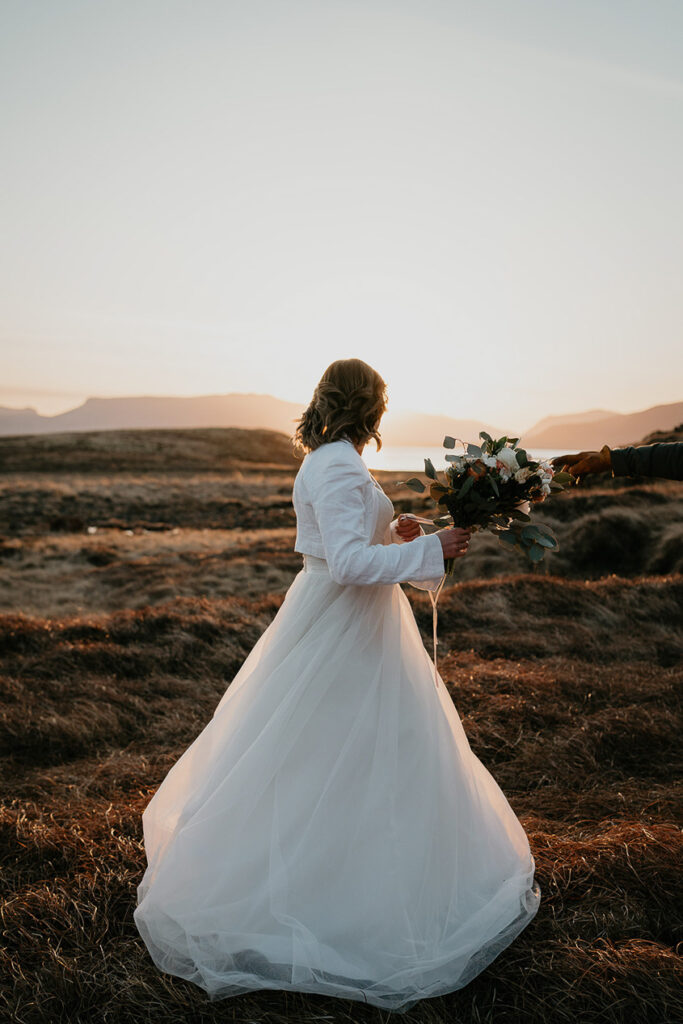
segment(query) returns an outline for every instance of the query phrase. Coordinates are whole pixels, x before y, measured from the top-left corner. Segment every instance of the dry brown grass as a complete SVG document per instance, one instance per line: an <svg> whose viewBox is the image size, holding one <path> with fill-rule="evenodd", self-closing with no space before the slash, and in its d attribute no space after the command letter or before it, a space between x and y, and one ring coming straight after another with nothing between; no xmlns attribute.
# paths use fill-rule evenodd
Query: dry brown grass
<svg viewBox="0 0 683 1024"><path fill-rule="evenodd" d="M38 525L4 529L0 550L7 587L0 622L0 919L0 1019L27 1024L185 1024L191 1022L380 1022L393 1016L362 1004L294 993L264 992L211 1003L200 989L156 971L133 923L136 889L145 866L140 815L161 779L210 717L227 684L278 608L301 560L292 553L293 526L256 521L252 530L202 528L201 519L223 482L263 518L268 501L283 501L292 477L255 471L242 477L190 474L192 502L173 474L149 473L169 529L145 531L133 516L124 520L132 533L100 524L96 534L50 528L39 515L36 478L27 479L19 501L11 476L0 489L0 517L12 501L33 503ZM443 593L439 604L440 666L474 751L495 775L529 835L543 898L530 927L463 991L421 1003L400 1019L417 1024L547 1024L668 1024L683 1018L681 979L681 678L683 578L675 569L584 572L557 558L551 574L528 572L514 559L499 576L464 578ZM555 520L576 531L584 516L610 517L622 512L652 531L652 553L665 543L681 498L680 484L573 493ZM114 517L132 501L123 477L103 472L43 479L40 489L67 488L78 514L110 496ZM431 607L427 595L405 587L430 651ZM141 479L134 501L150 502Z"/></svg>
<svg viewBox="0 0 683 1024"><path fill-rule="evenodd" d="M3 586L0 592L0 611L19 611L48 616L53 612L76 613L84 609L103 612L123 608L136 608L181 596L193 597L285 592L302 560L293 550L293 532L290 527L265 530L171 528L163 531L126 530L99 527L95 534L62 532L9 538L0 549L3 564Z"/></svg>

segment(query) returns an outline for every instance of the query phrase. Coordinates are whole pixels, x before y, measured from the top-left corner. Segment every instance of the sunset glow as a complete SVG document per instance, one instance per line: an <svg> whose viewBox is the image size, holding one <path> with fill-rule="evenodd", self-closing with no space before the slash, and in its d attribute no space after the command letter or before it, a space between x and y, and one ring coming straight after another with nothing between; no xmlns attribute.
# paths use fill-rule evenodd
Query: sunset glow
<svg viewBox="0 0 683 1024"><path fill-rule="evenodd" d="M380 2L163 2L99 4L64 0L4 5L2 14L0 114L4 141L2 207L0 341L3 351L0 404L55 414L93 395L192 395L256 391L303 404L329 361L357 355L376 367L389 383L390 408L472 417L522 430L544 415L600 408L626 413L682 398L683 386L682 316L683 10L680 4L508 3Z"/></svg>

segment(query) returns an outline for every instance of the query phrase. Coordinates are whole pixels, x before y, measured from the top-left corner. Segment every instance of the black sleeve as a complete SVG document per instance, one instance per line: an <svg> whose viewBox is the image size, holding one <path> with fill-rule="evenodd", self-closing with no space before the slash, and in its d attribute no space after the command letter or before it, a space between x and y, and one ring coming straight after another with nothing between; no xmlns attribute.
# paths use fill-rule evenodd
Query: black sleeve
<svg viewBox="0 0 683 1024"><path fill-rule="evenodd" d="M645 476L675 479L683 479L683 442L661 442L655 444L612 449L611 454L612 471L614 476Z"/></svg>

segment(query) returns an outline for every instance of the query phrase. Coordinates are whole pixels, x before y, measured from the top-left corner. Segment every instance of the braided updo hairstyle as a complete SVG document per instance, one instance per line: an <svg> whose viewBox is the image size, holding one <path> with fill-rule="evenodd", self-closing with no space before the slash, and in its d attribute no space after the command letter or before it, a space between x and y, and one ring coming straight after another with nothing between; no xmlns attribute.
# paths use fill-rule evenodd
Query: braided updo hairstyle
<svg viewBox="0 0 683 1024"><path fill-rule="evenodd" d="M294 448L304 453L314 450L323 444L347 437L355 444L374 438L378 452L382 445L381 437L378 431L379 422L387 406L386 384L379 374L365 362L356 358L336 360L327 367L316 387L311 401L299 420L292 439Z"/></svg>

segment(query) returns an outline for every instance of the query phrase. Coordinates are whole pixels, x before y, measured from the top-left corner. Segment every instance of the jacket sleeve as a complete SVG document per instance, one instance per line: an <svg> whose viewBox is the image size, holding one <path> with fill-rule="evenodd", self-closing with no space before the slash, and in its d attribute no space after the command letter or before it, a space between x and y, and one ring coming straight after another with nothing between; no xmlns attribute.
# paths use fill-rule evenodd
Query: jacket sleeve
<svg viewBox="0 0 683 1024"><path fill-rule="evenodd" d="M683 480L683 442L660 442L655 444L611 449L611 459L613 476L645 476Z"/></svg>
<svg viewBox="0 0 683 1024"><path fill-rule="evenodd" d="M368 488L374 488L374 484L361 465L348 457L346 453L339 453L325 465L325 473L312 474L307 484L308 493L318 524L330 574L338 584L388 584L412 580L430 580L444 573L443 551L440 540L435 534L418 538L409 544L401 545L369 544L368 535L371 526L366 521L368 502Z"/></svg>
<svg viewBox="0 0 683 1024"><path fill-rule="evenodd" d="M434 591L438 589L445 571L445 563L441 570L441 575L433 579L421 581L411 579L406 582L418 589ZM390 533L390 543L402 544L406 543L397 532L398 518L391 522L389 527ZM425 537L426 534L422 526L419 526L420 534ZM409 543L414 543L414 540Z"/></svg>

